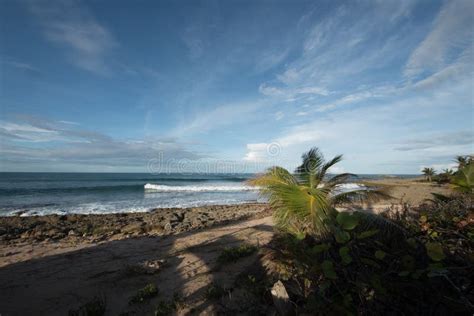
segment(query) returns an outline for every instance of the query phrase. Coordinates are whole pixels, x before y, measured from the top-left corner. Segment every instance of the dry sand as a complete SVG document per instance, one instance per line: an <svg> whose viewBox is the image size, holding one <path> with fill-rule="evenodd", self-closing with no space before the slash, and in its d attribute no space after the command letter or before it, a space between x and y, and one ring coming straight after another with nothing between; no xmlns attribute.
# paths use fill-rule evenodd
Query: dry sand
<svg viewBox="0 0 474 316"><path fill-rule="evenodd" d="M423 203L426 203L426 199L432 198L431 193L449 194L450 190L449 185L439 185L433 182L430 183L423 181L419 178L410 179L388 178L386 179L370 181L369 183L383 185L389 189L389 194L394 198L380 203L378 205L397 204L403 204L405 203L412 206L417 206Z"/></svg>

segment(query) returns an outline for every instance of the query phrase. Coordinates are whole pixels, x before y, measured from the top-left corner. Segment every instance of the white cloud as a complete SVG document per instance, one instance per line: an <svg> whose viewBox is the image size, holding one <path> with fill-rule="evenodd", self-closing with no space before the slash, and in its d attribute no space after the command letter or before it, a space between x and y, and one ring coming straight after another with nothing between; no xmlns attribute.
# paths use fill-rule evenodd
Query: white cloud
<svg viewBox="0 0 474 316"><path fill-rule="evenodd" d="M315 110L317 112L323 112L331 110L338 108L342 106L353 104L375 97L380 97L388 95L386 94L392 92L391 89L387 89L387 87L379 87L375 88L370 88L366 90L353 93L345 96L341 98L337 99L330 103L317 106Z"/></svg>
<svg viewBox="0 0 474 316"><path fill-rule="evenodd" d="M450 59L452 54L456 54L456 51L472 44L473 38L473 32L472 25L474 17L474 2L470 0L458 0L456 1L447 1L438 15L434 23L431 31L411 55L408 61L404 72L406 76L410 77L415 76L427 70L438 69L444 66Z"/></svg>
<svg viewBox="0 0 474 316"><path fill-rule="evenodd" d="M375 96L374 95L371 91L363 91L363 92L352 94L344 97L337 102L336 103L337 105L341 105L350 104L362 101Z"/></svg>
<svg viewBox="0 0 474 316"><path fill-rule="evenodd" d="M285 116L283 112L281 111L279 111L275 113L275 120L279 121L280 120Z"/></svg>
<svg viewBox="0 0 474 316"><path fill-rule="evenodd" d="M275 139L271 142L267 143L251 143L246 145L247 152L244 158L245 161L270 163L276 165L286 164L284 160L288 158L289 149L302 144L314 143L321 138L322 133L311 130L303 130L308 126L301 126L303 127L292 128L289 133L281 137Z"/></svg>
<svg viewBox="0 0 474 316"><path fill-rule="evenodd" d="M79 123L71 121L63 120L61 120L57 122L67 124L74 125L80 125Z"/></svg>
<svg viewBox="0 0 474 316"><path fill-rule="evenodd" d="M268 157L268 148L269 144L265 143L254 143L252 144L247 144L247 152L244 158L242 158L246 161L251 162L263 162L267 161Z"/></svg>
<svg viewBox="0 0 474 316"><path fill-rule="evenodd" d="M13 132L13 133L17 132L24 133L22 132L29 133L53 133L56 131L52 130L43 128L30 125L31 124L20 124L2 121L1 124L3 129L9 132Z"/></svg>
<svg viewBox="0 0 474 316"><path fill-rule="evenodd" d="M23 70L34 72L39 72L39 69L35 67L30 64L13 60L3 60L0 62L9 66L17 68Z"/></svg>
<svg viewBox="0 0 474 316"><path fill-rule="evenodd" d="M37 17L42 28L43 32L47 39L65 47L68 51L69 57L74 64L79 67L92 72L103 74L107 72L106 57L112 49L116 47L117 43L109 31L95 19L87 9L78 2L50 1L34 1L29 3L31 12Z"/></svg>
<svg viewBox="0 0 474 316"><path fill-rule="evenodd" d="M280 88L263 83L259 87L259 92L266 96L285 99L285 101L291 102L297 100L301 97L308 96L322 96L324 97L329 95L330 93L326 88L322 87L312 86L308 86L300 88L295 89L287 88Z"/></svg>
<svg viewBox="0 0 474 316"><path fill-rule="evenodd" d="M259 86L259 92L264 95L269 96L280 96L284 94L284 92L280 89L275 87L269 86L268 85L264 83Z"/></svg>
<svg viewBox="0 0 474 316"><path fill-rule="evenodd" d="M370 19L375 24L385 18L375 10L368 10L359 14L357 20L354 20L354 11L347 4L331 11L324 17L319 19L317 24L309 27L310 31L306 35L301 56L288 65L286 70L281 74L277 75L278 80L293 88L302 88L310 83L314 86L330 86L335 82L342 81L353 75L361 72L367 69L377 67L380 63L389 61L388 54L393 54L392 47L397 41L389 37L381 43L374 41L371 35L375 32L367 23ZM375 46L361 54L360 50L370 46ZM357 50L354 46L360 46ZM376 30L380 32L384 30Z"/></svg>
<svg viewBox="0 0 474 316"><path fill-rule="evenodd" d="M296 107L301 110L295 114L305 118L288 118L283 126L271 137L264 139L267 143L275 142L281 145L280 164L295 166L301 153L316 145L329 154L347 153L349 158L344 166L350 171L367 172L384 169L389 173L415 173L418 163L435 163L452 156L472 151L472 137L459 140L468 125L472 124L472 77L473 71L472 18L466 22L465 17L472 14L472 10L461 17L463 26L456 22L454 26L440 26L451 30L451 39L440 40L436 45L446 45L446 48L440 48L442 63L433 67L430 60L423 67L428 67L431 72L428 77L407 79L403 76L404 64L399 58L417 47L421 51L424 44L420 44L420 28L414 28L413 21L410 17L414 5L409 1L405 3L380 1L362 11L363 4L354 7L359 12L352 12L350 3L332 11L326 16L319 16L317 24L307 28L301 55L285 65L285 69L272 80L267 81L260 86L260 93L272 97L273 102L283 100L289 101L287 113ZM455 133L440 137L438 142L409 143L406 137L440 129ZM461 6L447 3L435 23L433 32L444 33L436 30L441 18L447 18L446 7ZM246 148L249 155L261 159L265 155L258 155L259 150ZM445 35L439 37L429 34L425 42L436 43L428 38L442 39ZM459 136L457 141L452 138L454 134ZM304 23L311 23L306 16ZM400 151L410 146L410 150ZM472 128L467 132L474 134ZM419 57L413 54L413 60ZM303 92L312 92L308 96ZM292 123L301 124L292 127ZM306 108L301 107L312 104Z"/></svg>
<svg viewBox="0 0 474 316"><path fill-rule="evenodd" d="M0 136L6 136L14 138L19 141L40 142L46 142L56 140L60 138L60 136L58 132L54 130L36 126L31 125L27 123L20 123L20 124L9 122L1 121Z"/></svg>
<svg viewBox="0 0 474 316"><path fill-rule="evenodd" d="M301 31L304 39L301 45L301 55L286 64L284 70L275 77L273 82L279 82L281 86L262 85L261 94L287 98L293 101L297 99L310 98L306 94L323 99L328 99L339 94L343 91L346 95L358 93L356 84L362 85L367 84L375 86L381 82L368 82L368 78L372 77L370 71L379 70L393 63L400 55L400 47L410 47L416 37L405 25L410 23L406 19L411 15L412 5L410 1L402 2L379 1L371 5L363 4L346 3L330 9L323 16L310 13L311 19L306 15L301 23L305 24ZM334 108L339 105L327 100L321 110ZM356 101L347 99L341 101L340 105ZM316 24L311 24L311 20L316 20ZM361 99L367 96L359 95Z"/></svg>
<svg viewBox="0 0 474 316"><path fill-rule="evenodd" d="M173 139L165 138L121 139L110 137L106 135L88 130L80 129L73 125L32 117L25 117L12 121L2 121L0 131L0 165L3 170L19 170L21 166L30 167L35 163L42 167L53 164L71 164L87 166L99 166L105 164L111 165L119 169L124 166L135 166L142 171L147 171L147 165L150 158L164 158L160 163L168 164L165 167L171 167L172 162L178 163L182 160L191 161L198 160L209 156L197 151L196 146ZM42 146L37 146L37 142L47 143Z"/></svg>
<svg viewBox="0 0 474 316"><path fill-rule="evenodd" d="M291 83L296 81L299 77L299 75L297 71L295 69L291 68L289 69L287 69L284 73L277 76L278 79L282 82L286 84L291 84Z"/></svg>
<svg viewBox="0 0 474 316"><path fill-rule="evenodd" d="M320 87L304 87L299 89L298 90L297 88L296 93L301 94L315 94L324 96L328 96L329 95L329 91L327 89Z"/></svg>
<svg viewBox="0 0 474 316"><path fill-rule="evenodd" d="M428 149L439 148L455 147L469 145L474 145L474 135L473 130L460 130L462 131L448 132L436 132L424 133L416 138L411 138L405 140L394 149L404 151L418 150L417 151Z"/></svg>
<svg viewBox="0 0 474 316"><path fill-rule="evenodd" d="M192 116L191 119L187 119L169 133L170 135L179 137L184 136L192 136L193 133L201 133L210 131L216 129L216 128L238 123L236 122L247 122L252 113L254 113L266 104L262 101L256 101L254 102L247 102L228 104L215 107L207 111L200 108L198 113Z"/></svg>
<svg viewBox="0 0 474 316"><path fill-rule="evenodd" d="M378 172L382 170L387 173L417 173L417 165L424 165L445 162L449 163L454 155L472 153L474 131L471 126L466 130L466 122L470 121L470 114L465 111L466 104L472 104L472 98L466 92L472 84L472 80L467 79L455 85L443 88L428 95L404 95L398 99L371 106L349 108L336 112L330 112L318 117L308 117L307 122L285 129L275 136L268 139L266 143L278 143L281 147L281 152L276 163L290 169L298 166L300 154L317 145L329 157L339 154L345 154L344 167L348 172L365 173ZM250 157L258 157L261 161L265 156L261 154L263 147L249 149ZM433 135L431 126L445 126L444 130ZM421 139L410 139L409 135L422 135ZM453 125L458 127L446 128Z"/></svg>
<svg viewBox="0 0 474 316"><path fill-rule="evenodd" d="M474 44L472 44L464 50L456 61L428 77L421 80L413 84L413 88L418 89L431 89L436 88L446 83L452 84L457 81L467 78L472 78L474 66L473 62L474 56Z"/></svg>
<svg viewBox="0 0 474 316"><path fill-rule="evenodd" d="M259 72L264 72L269 70L275 67L281 63L288 55L289 51L289 49L282 49L284 50L273 51L269 51L265 52L260 56L256 65L256 70Z"/></svg>

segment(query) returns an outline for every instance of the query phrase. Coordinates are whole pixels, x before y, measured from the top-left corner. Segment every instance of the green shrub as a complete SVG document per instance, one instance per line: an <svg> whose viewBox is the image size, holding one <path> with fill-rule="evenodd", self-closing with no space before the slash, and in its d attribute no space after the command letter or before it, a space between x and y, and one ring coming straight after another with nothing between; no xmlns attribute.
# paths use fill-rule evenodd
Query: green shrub
<svg viewBox="0 0 474 316"><path fill-rule="evenodd" d="M206 290L206 298L210 300L215 300L220 298L226 294L229 290L222 287L222 286L212 283Z"/></svg>
<svg viewBox="0 0 474 316"><path fill-rule="evenodd" d="M171 303L163 301L161 301L155 310L154 315L157 316L164 316L171 315L174 311L174 307Z"/></svg>
<svg viewBox="0 0 474 316"><path fill-rule="evenodd" d="M254 253L257 249L257 247L253 245L245 244L241 245L237 247L225 248L223 250L217 259L218 264L233 263L244 257L249 256Z"/></svg>
<svg viewBox="0 0 474 316"><path fill-rule="evenodd" d="M81 306L76 310L70 310L68 314L70 316L101 316L105 314L106 308L106 302L105 298L99 297L94 297L92 300Z"/></svg>
<svg viewBox="0 0 474 316"><path fill-rule="evenodd" d="M156 285L149 283L151 284L148 284L137 292L130 300L130 304L142 303L143 302L149 299L158 295L158 290L156 286Z"/></svg>
<svg viewBox="0 0 474 316"><path fill-rule="evenodd" d="M324 238L307 235L302 238L286 233L277 234L271 245L272 253L271 265L274 279L283 279L292 300L296 303L299 313L310 313L316 310L322 314L384 314L388 313L425 315L437 313L468 313L473 307L472 296L469 292L474 284L473 253L474 247L472 218L472 200L464 195L444 205L426 205L422 209L412 210L397 214L386 214L387 221L402 228L406 234L387 238L388 232L382 228L370 230L357 220L357 214L340 213L332 229L333 236Z"/></svg>
<svg viewBox="0 0 474 316"><path fill-rule="evenodd" d="M165 316L170 315L177 310L181 308L183 303L182 299L179 295L179 294L175 293L172 300L168 301L160 301L155 310L154 315L157 316Z"/></svg>

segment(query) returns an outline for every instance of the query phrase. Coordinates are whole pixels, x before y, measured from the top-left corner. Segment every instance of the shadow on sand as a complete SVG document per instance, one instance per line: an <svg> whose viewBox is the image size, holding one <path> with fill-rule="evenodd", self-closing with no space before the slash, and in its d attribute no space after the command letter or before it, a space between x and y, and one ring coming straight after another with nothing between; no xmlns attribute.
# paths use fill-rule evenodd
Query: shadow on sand
<svg viewBox="0 0 474 316"><path fill-rule="evenodd" d="M180 314L213 314L219 311L218 302L206 299L207 289L214 283L226 288L232 285L237 275L259 261L256 254L219 268L216 261L223 248L236 246L244 242L259 245L267 244L274 232L269 218L236 222L227 225L162 237L142 237L108 242L78 250L17 263L0 268L0 315L65 315L97 296L106 298L106 315L152 315L160 302L168 302L177 296L185 300ZM138 304L130 304L130 298L136 294L139 289L150 283L155 284L160 292L157 296ZM156 273L138 273L129 268L138 266L145 261L165 260L163 267Z"/></svg>

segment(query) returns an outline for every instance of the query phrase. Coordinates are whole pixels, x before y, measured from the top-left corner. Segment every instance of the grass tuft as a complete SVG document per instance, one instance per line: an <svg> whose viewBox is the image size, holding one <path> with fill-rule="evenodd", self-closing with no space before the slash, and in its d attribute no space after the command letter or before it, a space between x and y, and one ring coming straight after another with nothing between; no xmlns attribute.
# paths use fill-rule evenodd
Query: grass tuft
<svg viewBox="0 0 474 316"><path fill-rule="evenodd" d="M218 299L224 295L225 294L225 290L220 286L215 284L211 284L206 290L206 298L209 299Z"/></svg>
<svg viewBox="0 0 474 316"><path fill-rule="evenodd" d="M225 248L224 248L222 252L217 259L217 262L221 264L229 263L233 263L237 261L241 258L249 256L254 253L257 249L257 247L253 245L245 244L244 244L237 247Z"/></svg>
<svg viewBox="0 0 474 316"><path fill-rule="evenodd" d="M157 316L165 316L173 314L176 310L178 310L182 308L184 303L182 298L180 297L178 293L175 293L172 300L170 301L160 301L158 305L155 310L154 315Z"/></svg>
<svg viewBox="0 0 474 316"><path fill-rule="evenodd" d="M157 287L153 284L150 283L141 289L131 298L129 303L132 304L141 303L149 299L158 295L158 291Z"/></svg>
<svg viewBox="0 0 474 316"><path fill-rule="evenodd" d="M81 306L76 310L70 310L68 313L69 316L101 316L105 314L106 308L106 302L105 298L98 297L94 297L92 300Z"/></svg>

